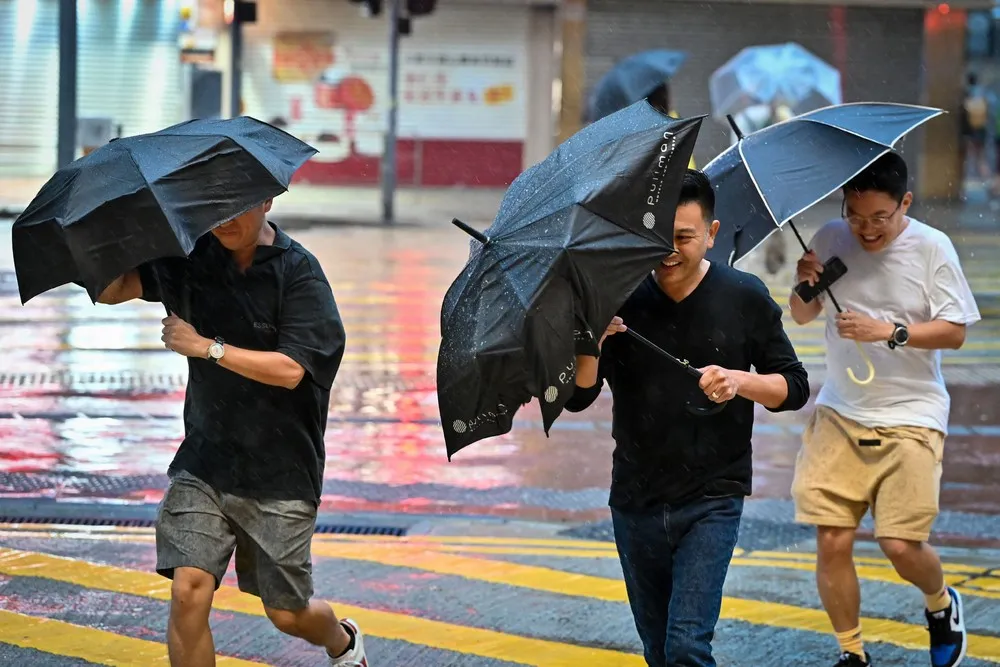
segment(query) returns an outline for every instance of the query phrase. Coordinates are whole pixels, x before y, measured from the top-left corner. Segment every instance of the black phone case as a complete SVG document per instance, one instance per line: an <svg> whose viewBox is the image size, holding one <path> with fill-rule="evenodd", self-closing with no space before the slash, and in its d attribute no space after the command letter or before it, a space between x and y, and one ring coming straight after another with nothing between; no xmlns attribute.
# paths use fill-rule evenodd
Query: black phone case
<svg viewBox="0 0 1000 667"><path fill-rule="evenodd" d="M824 265L824 271L820 274L820 279L816 284L811 286L808 282L804 281L795 287L795 291L798 295L805 303L809 303L817 296L824 291L840 278L848 272L846 266L839 257L831 257Z"/></svg>

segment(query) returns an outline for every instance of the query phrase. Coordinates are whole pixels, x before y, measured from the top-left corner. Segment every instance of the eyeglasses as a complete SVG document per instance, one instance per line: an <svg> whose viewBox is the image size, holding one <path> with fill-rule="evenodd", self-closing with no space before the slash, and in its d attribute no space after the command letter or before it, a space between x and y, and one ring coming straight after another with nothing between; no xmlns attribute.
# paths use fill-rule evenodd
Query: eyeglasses
<svg viewBox="0 0 1000 667"><path fill-rule="evenodd" d="M851 227L858 228L865 226L866 222L871 228L882 228L886 226L900 209L902 204L901 200L890 214L886 215L874 216L868 217L855 214L847 215L846 210L846 202L842 202L842 209L841 213L842 217Z"/></svg>

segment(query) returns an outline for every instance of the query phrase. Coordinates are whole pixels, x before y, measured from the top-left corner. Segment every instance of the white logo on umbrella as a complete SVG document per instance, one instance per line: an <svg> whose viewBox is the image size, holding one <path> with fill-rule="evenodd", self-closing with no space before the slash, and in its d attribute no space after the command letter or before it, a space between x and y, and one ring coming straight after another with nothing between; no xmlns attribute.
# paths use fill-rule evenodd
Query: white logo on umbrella
<svg viewBox="0 0 1000 667"><path fill-rule="evenodd" d="M556 401L558 397L558 388L554 386L550 386L545 390L544 394L544 398L546 402L551 403Z"/></svg>
<svg viewBox="0 0 1000 667"><path fill-rule="evenodd" d="M461 420L455 420L452 425L453 430L457 433L461 434L466 432L467 426L465 422Z"/></svg>
<svg viewBox="0 0 1000 667"><path fill-rule="evenodd" d="M653 229L655 225L656 221L655 215L651 212L646 212L643 217L643 225L648 229Z"/></svg>

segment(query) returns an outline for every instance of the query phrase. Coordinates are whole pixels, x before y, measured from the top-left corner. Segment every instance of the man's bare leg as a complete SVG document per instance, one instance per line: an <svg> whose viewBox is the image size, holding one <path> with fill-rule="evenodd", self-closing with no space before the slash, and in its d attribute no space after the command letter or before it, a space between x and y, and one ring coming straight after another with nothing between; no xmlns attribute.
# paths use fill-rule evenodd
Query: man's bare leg
<svg viewBox="0 0 1000 667"><path fill-rule="evenodd" d="M182 567L175 570L171 590L171 600L168 624L168 650L171 667L214 667L216 663L214 644L209 623L209 619L215 588L214 576L198 568Z"/></svg>
<svg viewBox="0 0 1000 667"><path fill-rule="evenodd" d="M294 611L273 609L265 606L265 613L277 629L286 634L303 639L314 645L325 647L330 656L338 657L346 652L351 641L351 636L340 622L328 603L314 599L306 608Z"/></svg>
<svg viewBox="0 0 1000 667"><path fill-rule="evenodd" d="M944 573L940 559L935 550L928 543L885 538L880 538L878 542L883 552L892 563L896 571L902 578L918 587L927 596L936 594L944 589L945 585Z"/></svg>
<svg viewBox="0 0 1000 667"><path fill-rule="evenodd" d="M820 598L836 632L843 633L857 628L860 622L860 587L853 559L853 549L855 529L818 526L817 531L817 558L816 579Z"/></svg>

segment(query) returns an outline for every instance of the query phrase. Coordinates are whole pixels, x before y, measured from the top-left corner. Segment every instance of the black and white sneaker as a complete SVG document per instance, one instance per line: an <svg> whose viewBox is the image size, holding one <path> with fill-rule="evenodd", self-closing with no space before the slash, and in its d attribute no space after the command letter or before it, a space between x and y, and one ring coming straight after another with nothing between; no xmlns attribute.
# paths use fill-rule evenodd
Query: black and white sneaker
<svg viewBox="0 0 1000 667"><path fill-rule="evenodd" d="M957 591L949 587L948 592L952 600L951 605L944 610L933 613L925 610L930 638L931 667L957 667L965 657L967 649L967 634L965 624L964 611L961 597Z"/></svg>
<svg viewBox="0 0 1000 667"><path fill-rule="evenodd" d="M864 657L852 652L845 652L841 654L839 661L833 667L870 667L872 663L869 655L866 651Z"/></svg>

